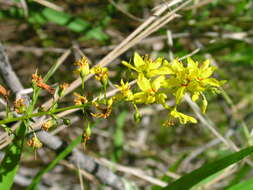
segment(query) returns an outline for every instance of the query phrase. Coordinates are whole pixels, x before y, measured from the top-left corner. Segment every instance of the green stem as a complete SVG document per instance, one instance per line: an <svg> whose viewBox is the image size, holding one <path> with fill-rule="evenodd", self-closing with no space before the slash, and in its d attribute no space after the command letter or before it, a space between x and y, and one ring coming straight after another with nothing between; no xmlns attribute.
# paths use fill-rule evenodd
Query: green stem
<svg viewBox="0 0 253 190"><path fill-rule="evenodd" d="M3 120L0 121L0 125L2 124L6 124L12 122L23 120L25 120L35 117L37 117L45 115L49 115L61 112L68 110L82 108L86 107L89 104L84 104L86 105L78 105L70 106L62 108L60 108L50 111L41 112L29 114L19 117L13 118L11 118Z"/></svg>

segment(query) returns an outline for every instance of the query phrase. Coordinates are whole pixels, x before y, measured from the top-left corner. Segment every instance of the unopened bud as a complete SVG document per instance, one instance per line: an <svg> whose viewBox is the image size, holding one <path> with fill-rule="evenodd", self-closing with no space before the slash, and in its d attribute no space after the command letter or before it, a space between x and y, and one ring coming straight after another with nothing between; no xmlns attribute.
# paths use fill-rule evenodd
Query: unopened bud
<svg viewBox="0 0 253 190"><path fill-rule="evenodd" d="M21 99L16 100L14 104L14 108L17 113L21 114L25 112L26 108L24 101L25 100L21 98Z"/></svg>
<svg viewBox="0 0 253 190"><path fill-rule="evenodd" d="M60 85L59 88L58 96L61 97L64 95L65 91L69 86L69 84L68 83L64 83Z"/></svg>
<svg viewBox="0 0 253 190"><path fill-rule="evenodd" d="M70 125L71 124L71 120L67 118L62 118L63 123L66 125Z"/></svg>
<svg viewBox="0 0 253 190"><path fill-rule="evenodd" d="M136 113L135 111L134 118L134 119L136 123L140 123L142 117L140 113L139 112L138 110Z"/></svg>

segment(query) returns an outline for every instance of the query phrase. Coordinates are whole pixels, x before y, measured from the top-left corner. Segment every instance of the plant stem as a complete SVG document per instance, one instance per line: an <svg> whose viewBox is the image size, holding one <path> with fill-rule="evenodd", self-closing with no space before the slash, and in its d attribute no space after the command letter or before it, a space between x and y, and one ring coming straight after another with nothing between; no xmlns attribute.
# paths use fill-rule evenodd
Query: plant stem
<svg viewBox="0 0 253 190"><path fill-rule="evenodd" d="M7 119L3 120L0 121L0 125L5 124L12 122L23 120L29 119L35 117L37 117L45 115L49 115L61 112L68 110L81 108L85 108L88 104L84 104L86 105L75 105L62 108L59 108L51 111L47 111L35 113L28 114L20 117L12 118Z"/></svg>

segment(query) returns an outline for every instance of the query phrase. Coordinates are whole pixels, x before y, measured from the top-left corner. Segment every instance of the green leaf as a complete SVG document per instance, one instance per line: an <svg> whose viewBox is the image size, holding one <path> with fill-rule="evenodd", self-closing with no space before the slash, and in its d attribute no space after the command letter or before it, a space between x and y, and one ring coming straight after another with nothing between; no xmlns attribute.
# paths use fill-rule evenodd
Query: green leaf
<svg viewBox="0 0 253 190"><path fill-rule="evenodd" d="M13 183L15 175L19 167L19 164L21 155L23 148L24 141L25 137L26 127L25 123L22 123L20 127L17 130L16 135L11 144L7 147L6 148L5 155L1 163L0 168L0 189L3 190L10 190Z"/></svg>
<svg viewBox="0 0 253 190"><path fill-rule="evenodd" d="M95 39L99 41L104 41L109 39L108 35L104 32L102 27L100 26L96 26L98 27L95 27L89 30L85 35L84 39L88 40L91 39Z"/></svg>
<svg viewBox="0 0 253 190"><path fill-rule="evenodd" d="M233 186L225 190L252 190L253 188L253 178L250 179L245 181L244 181Z"/></svg>
<svg viewBox="0 0 253 190"><path fill-rule="evenodd" d="M245 178L247 174L251 171L251 167L247 165L245 165L238 171L237 171L233 179L232 179L227 187L227 188L223 188L226 189L240 182L241 180Z"/></svg>
<svg viewBox="0 0 253 190"><path fill-rule="evenodd" d="M198 183L202 180L219 171L239 161L253 152L253 146L251 146L240 151L229 155L212 163L206 164L200 168L195 170L190 173L185 175L171 184L162 189L164 190L185 190L189 189L193 186Z"/></svg>
<svg viewBox="0 0 253 190"><path fill-rule="evenodd" d="M44 174L48 172L52 169L62 160L80 143L81 143L82 137L82 135L81 135L75 139L72 143L67 146L65 150L64 150L60 153L57 156L48 166L39 171L35 177L34 178L32 182L27 189L28 190L35 190L38 184L41 180Z"/></svg>
<svg viewBox="0 0 253 190"><path fill-rule="evenodd" d="M89 27L89 23L84 20L80 18L75 18L68 14L63 12L59 12L55 10L48 8L44 8L41 14L49 21L53 23L59 24L60 25L65 26L72 30L76 32L80 32L85 30Z"/></svg>

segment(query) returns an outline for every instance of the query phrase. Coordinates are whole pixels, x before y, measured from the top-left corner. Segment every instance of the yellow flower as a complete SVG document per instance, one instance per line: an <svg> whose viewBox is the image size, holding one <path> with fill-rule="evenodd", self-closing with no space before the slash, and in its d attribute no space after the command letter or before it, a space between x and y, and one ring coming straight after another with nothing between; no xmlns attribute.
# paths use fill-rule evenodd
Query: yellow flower
<svg viewBox="0 0 253 190"><path fill-rule="evenodd" d="M154 61L147 56L146 55L143 59L137 52L135 52L133 62L134 62L134 66L125 61L122 61L122 64L133 70L137 71L136 72L144 74L144 76L149 77L147 78L153 77L158 75L162 75L171 74L172 72L171 70L166 64L167 61L160 57L155 60Z"/></svg>
<svg viewBox="0 0 253 190"><path fill-rule="evenodd" d="M120 90L122 98L125 98L126 101L131 101L133 98L133 94L130 88L130 86L128 82L124 83L124 82L121 78L121 85L114 85ZM117 97L120 98L121 100L121 97Z"/></svg>
<svg viewBox="0 0 253 190"><path fill-rule="evenodd" d="M95 76L96 80L100 81L102 84L103 85L107 85L108 81L108 69L105 67L103 67L103 68L99 65L91 69L91 73L95 74Z"/></svg>
<svg viewBox="0 0 253 190"><path fill-rule="evenodd" d="M189 116L177 111L175 107L170 113L170 117L171 116L177 119L178 119L181 124L192 123L197 123L197 120L193 117Z"/></svg>
<svg viewBox="0 0 253 190"><path fill-rule="evenodd" d="M158 92L165 78L164 76L160 76L155 79L152 82L151 79L147 79L143 74L139 74L137 81L138 87L140 88L141 92L138 92L133 95L133 99L135 103L141 103L150 104L155 102L164 104L167 97L168 96L164 93Z"/></svg>
<svg viewBox="0 0 253 190"><path fill-rule="evenodd" d="M203 93L203 91L216 89L224 83L219 81L214 78L210 78L216 68L212 66L210 66L210 61L208 60L205 61L199 66L198 62L194 62L191 58L187 58L187 66L184 66L183 63L175 59L169 66L173 72L173 74L171 74L170 78L165 81L164 86L166 88L172 89L174 95L176 99L176 104L179 104L187 91L191 94L192 98L193 101L197 101L199 98L201 94L202 97L202 103L204 106L202 110L204 111L206 106L207 106L207 102Z"/></svg>

